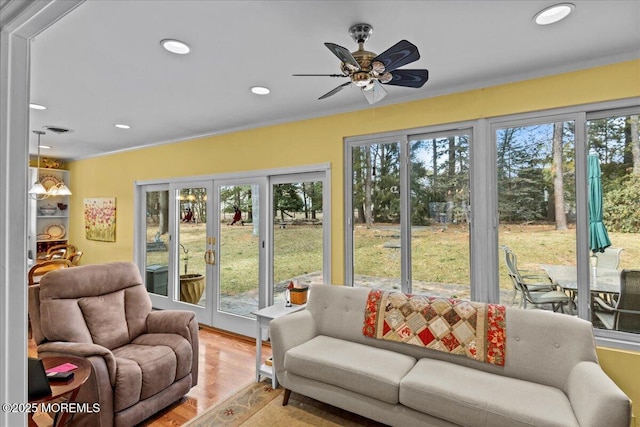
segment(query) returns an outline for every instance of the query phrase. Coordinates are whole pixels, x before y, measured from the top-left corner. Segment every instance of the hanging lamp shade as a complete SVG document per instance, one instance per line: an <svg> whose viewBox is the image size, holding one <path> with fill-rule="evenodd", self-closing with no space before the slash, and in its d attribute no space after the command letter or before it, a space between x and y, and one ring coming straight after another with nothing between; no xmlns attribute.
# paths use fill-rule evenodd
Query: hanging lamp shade
<svg viewBox="0 0 640 427"><path fill-rule="evenodd" d="M62 182L59 183L52 186L47 190L42 184L39 179L40 175L40 137L46 133L43 131L35 130L32 132L38 135L37 162L37 175L36 181L31 188L28 193L33 199L42 200L54 196L68 196L72 194L68 187Z"/></svg>
<svg viewBox="0 0 640 427"><path fill-rule="evenodd" d="M35 130L32 132L38 135L37 158L37 166L36 181L31 188L28 193L31 197L39 200L48 198L50 195L49 193L40 182L39 178L40 176L40 137L46 132L42 131Z"/></svg>
<svg viewBox="0 0 640 427"><path fill-rule="evenodd" d="M47 194L47 191L42 184L38 181L36 181L31 188L28 193L33 195L40 196Z"/></svg>
<svg viewBox="0 0 640 427"><path fill-rule="evenodd" d="M57 195L58 196L67 196L72 195L71 191L69 189L64 183L61 183L51 187L49 190L49 192L51 196Z"/></svg>

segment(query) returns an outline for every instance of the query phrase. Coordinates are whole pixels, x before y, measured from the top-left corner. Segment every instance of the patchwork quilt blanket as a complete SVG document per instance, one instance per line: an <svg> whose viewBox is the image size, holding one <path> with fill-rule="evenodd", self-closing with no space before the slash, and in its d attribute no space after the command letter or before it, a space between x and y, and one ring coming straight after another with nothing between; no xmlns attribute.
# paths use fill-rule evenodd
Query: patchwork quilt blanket
<svg viewBox="0 0 640 427"><path fill-rule="evenodd" d="M506 326L505 307L501 305L418 295L411 295L393 291L372 290L369 294L365 311L363 330L365 336L415 345L458 355L463 355L472 359L504 367L506 351Z"/></svg>

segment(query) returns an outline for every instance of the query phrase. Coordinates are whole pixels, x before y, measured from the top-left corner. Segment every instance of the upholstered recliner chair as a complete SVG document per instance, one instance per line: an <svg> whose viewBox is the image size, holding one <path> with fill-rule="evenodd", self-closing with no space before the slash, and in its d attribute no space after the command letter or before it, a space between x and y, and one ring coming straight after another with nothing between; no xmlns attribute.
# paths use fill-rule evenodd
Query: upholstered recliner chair
<svg viewBox="0 0 640 427"><path fill-rule="evenodd" d="M88 358L92 365L92 375L79 392L78 402L100 403L100 412L92 414L75 414L70 425L105 426L133 426L181 398L198 382L198 326L193 312L176 310L151 311L151 302L136 265L121 262L98 265L90 265L53 271L44 276L39 285L29 287L29 312L39 357L70 355Z"/></svg>

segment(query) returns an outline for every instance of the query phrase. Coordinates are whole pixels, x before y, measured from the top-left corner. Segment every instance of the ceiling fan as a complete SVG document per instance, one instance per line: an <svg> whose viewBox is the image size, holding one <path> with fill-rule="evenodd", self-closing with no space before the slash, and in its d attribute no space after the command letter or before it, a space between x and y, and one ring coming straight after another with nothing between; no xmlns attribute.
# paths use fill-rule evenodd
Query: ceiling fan
<svg viewBox="0 0 640 427"><path fill-rule="evenodd" d="M384 52L378 55L372 52L364 50L364 44L371 36L373 29L371 25L362 23L352 26L349 31L350 35L359 46L358 50L350 53L348 49L333 43L325 43L326 47L341 60L340 68L343 74L293 74L293 76L321 76L349 78L348 82L342 84L323 95L319 99L325 99L352 84L360 88L371 105L383 99L388 94L382 84L419 88L423 86L428 79L428 69L407 69L399 70L398 68L418 60L420 55L416 46L406 40L402 40Z"/></svg>

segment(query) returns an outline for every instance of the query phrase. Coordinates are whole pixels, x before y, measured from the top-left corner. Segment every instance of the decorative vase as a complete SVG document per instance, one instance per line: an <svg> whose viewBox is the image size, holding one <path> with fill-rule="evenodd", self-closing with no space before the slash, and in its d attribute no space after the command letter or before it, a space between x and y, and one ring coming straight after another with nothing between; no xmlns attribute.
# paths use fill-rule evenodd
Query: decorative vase
<svg viewBox="0 0 640 427"><path fill-rule="evenodd" d="M180 291L181 301L187 302L193 304L197 304L202 296L205 288L205 284L204 275L200 274L187 274L183 275L180 275Z"/></svg>

